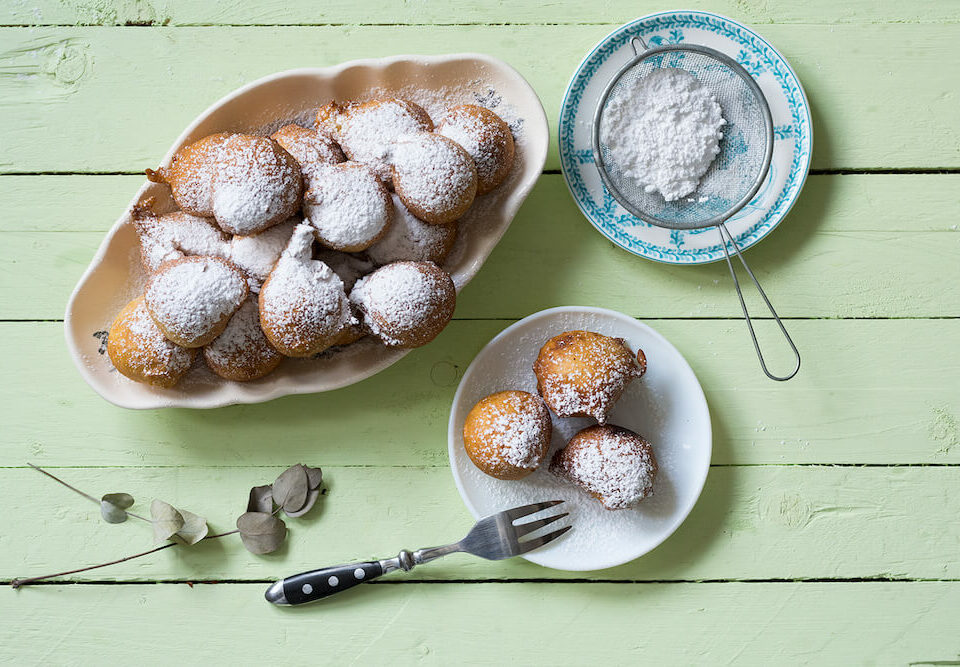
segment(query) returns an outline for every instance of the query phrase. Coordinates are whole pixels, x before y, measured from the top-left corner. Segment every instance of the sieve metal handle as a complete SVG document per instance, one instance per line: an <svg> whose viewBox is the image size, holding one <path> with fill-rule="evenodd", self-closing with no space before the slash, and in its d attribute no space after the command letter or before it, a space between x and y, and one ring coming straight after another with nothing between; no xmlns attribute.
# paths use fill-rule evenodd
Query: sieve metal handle
<svg viewBox="0 0 960 667"><path fill-rule="evenodd" d="M745 260L738 245L725 225L722 223L717 226L720 232L721 241L726 261L735 285L745 319L763 372L771 379L777 381L785 381L794 377L800 369L801 359L798 349L760 284ZM741 288L740 284L727 247L728 239L741 263L748 274L791 348L796 360L796 364L793 370L788 375L780 376L772 374L766 365Z"/></svg>

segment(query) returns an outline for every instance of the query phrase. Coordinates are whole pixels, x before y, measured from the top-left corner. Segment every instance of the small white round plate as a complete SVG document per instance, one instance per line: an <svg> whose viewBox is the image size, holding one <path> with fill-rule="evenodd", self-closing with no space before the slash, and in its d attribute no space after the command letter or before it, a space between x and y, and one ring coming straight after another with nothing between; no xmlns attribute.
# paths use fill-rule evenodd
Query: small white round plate
<svg viewBox="0 0 960 667"><path fill-rule="evenodd" d="M453 399L448 436L450 463L456 485L470 512L477 518L528 503L558 499L566 500L562 508L571 515L533 535L571 524L573 529L557 540L523 557L547 568L574 571L596 570L624 564L652 550L670 536L689 514L701 493L710 465L712 445L711 421L703 391L691 367L677 350L655 330L635 319L612 310L584 307L559 307L538 312L508 327L487 344L467 369ZM632 382L613 410L609 422L638 432L651 442L660 467L653 494L633 509L610 511L570 483L559 480L548 471L549 458L535 473L519 481L502 481L480 473L465 453L461 432L467 413L478 400L495 391L513 389L537 392L532 366L540 348L548 339L563 332L580 329L625 339L631 350L643 349L649 365L642 379ZM585 418L555 419L551 455L580 430L596 422Z"/></svg>
<svg viewBox="0 0 960 667"><path fill-rule="evenodd" d="M809 105L799 80L784 57L759 34L731 19L705 11L668 11L641 17L616 29L599 42L586 56L571 79L561 105L558 134L561 163L565 180L579 208L592 225L612 242L634 254L656 261L674 264L702 264L724 259L718 231L712 227L695 230L672 230L655 227L636 218L620 206L605 189L593 160L591 135L593 116L601 95L611 78L634 57L630 41L635 35L643 38L649 47L688 43L711 47L737 60L756 80L768 101L773 119L775 140L770 172L754 199L729 220L726 225L742 250L760 241L786 216L799 195L807 175L812 154L813 133Z"/></svg>

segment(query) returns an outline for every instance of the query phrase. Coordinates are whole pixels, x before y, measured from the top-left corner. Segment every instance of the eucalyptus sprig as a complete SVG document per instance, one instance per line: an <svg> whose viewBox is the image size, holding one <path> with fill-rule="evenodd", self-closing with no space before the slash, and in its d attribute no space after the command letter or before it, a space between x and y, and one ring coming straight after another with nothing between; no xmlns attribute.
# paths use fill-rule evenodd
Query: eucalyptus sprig
<svg viewBox="0 0 960 667"><path fill-rule="evenodd" d="M149 518L129 510L135 503L133 496L127 493L106 493L99 499L75 487L42 468L28 463L31 467L99 506L101 516L108 524L124 523L130 516L152 525L155 548L104 563L51 574L12 580L10 585L17 588L44 580L105 567L148 555L175 546L192 546L202 541L238 534L247 550L255 554L265 554L277 550L286 538L287 532L286 523L277 516L281 511L290 518L302 517L314 506L322 491L322 469L298 464L283 471L272 484L253 487L249 492L247 511L237 519L235 530L210 535L205 517L156 499L151 502Z"/></svg>

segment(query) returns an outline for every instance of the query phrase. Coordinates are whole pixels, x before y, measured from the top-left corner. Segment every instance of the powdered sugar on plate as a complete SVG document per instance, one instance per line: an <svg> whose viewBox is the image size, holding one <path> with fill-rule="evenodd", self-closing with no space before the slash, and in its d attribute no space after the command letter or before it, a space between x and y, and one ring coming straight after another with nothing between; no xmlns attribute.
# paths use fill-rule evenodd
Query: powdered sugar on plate
<svg viewBox="0 0 960 667"><path fill-rule="evenodd" d="M454 400L449 426L449 454L455 479L468 508L477 517L532 502L560 499L566 501L562 508L571 516L550 527L575 526L561 539L524 557L545 566L568 570L590 570L614 566L636 558L659 544L683 521L698 497L710 463L711 429L706 403L695 376L676 349L648 326L621 314L594 308L556 308L533 315L497 337L477 357L466 372ZM546 463L523 480L505 481L486 476L473 465L463 448L462 429L466 415L478 400L497 391L514 389L536 393L536 381L531 367L540 347L551 337L577 328L625 339L631 350L643 349L649 362L645 377L631 383L610 414L609 422L635 431L651 442L659 467L652 495L633 508L611 511L576 486L550 472ZM584 418L554 418L551 457L577 432L597 422Z"/></svg>
<svg viewBox="0 0 960 667"><path fill-rule="evenodd" d="M691 194L719 152L719 143L725 123L720 106L710 90L699 82L690 72L676 68L661 68L617 86L607 101L600 125L600 141L608 148L611 161L616 164L626 179L633 181L638 190L661 193L666 201L674 201Z"/></svg>

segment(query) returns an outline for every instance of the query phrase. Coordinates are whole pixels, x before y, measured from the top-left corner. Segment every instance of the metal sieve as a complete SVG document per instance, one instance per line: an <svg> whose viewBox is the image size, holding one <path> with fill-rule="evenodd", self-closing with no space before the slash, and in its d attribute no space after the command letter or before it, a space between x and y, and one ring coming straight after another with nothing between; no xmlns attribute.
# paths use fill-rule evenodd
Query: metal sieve
<svg viewBox="0 0 960 667"><path fill-rule="evenodd" d="M595 113L592 131L593 155L604 185L621 206L644 222L668 229L687 230L717 226L724 254L762 370L771 380L784 381L796 376L800 366L799 351L724 223L751 201L768 175L774 144L772 116L767 102L757 83L741 65L727 55L707 47L691 44L648 48L641 38L635 37L630 41L635 55L611 80L601 96ZM720 106L725 120L718 154L692 194L668 203L659 192L648 192L628 177L603 139L604 129L610 121L607 102L618 97L624 87L660 68L668 67L686 70L711 91ZM728 243L736 254L790 346L796 360L796 366L788 375L776 376L767 368L728 248Z"/></svg>

